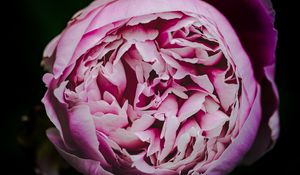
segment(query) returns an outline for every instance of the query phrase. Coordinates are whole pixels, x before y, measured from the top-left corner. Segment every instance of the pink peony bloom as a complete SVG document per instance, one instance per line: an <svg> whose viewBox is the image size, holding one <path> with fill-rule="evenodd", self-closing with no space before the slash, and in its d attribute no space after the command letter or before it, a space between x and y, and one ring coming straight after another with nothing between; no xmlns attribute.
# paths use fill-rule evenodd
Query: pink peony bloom
<svg viewBox="0 0 300 175"><path fill-rule="evenodd" d="M151 174L160 175L186 174L191 175L201 174L216 175L227 174L239 163L251 163L272 147L279 133L277 105L278 101L277 91L274 82L274 76L276 32L273 28L273 18L270 13L270 5L261 0L244 0L240 1L228 0L219 1L213 0L97 0L75 15L64 31L45 48L43 66L50 71L43 78L48 89L43 99L47 114L56 127L47 131L48 137L61 155L65 159L78 171L85 174L96 175L126 174L135 175Z"/></svg>

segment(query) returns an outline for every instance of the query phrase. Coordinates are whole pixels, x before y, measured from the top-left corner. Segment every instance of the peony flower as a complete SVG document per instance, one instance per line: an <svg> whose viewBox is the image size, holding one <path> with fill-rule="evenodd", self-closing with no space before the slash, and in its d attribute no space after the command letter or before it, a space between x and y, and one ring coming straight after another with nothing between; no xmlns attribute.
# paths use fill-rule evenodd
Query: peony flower
<svg viewBox="0 0 300 175"><path fill-rule="evenodd" d="M278 101L277 91L274 82L274 52L277 32L273 29L273 19L270 13L270 4L259 0L227 1L175 0L97 0L75 15L61 34L52 40L45 50L43 64L48 71L43 79L48 89L43 99L47 114L55 126L47 131L48 137L65 160L81 173L95 175L127 174L134 175L152 174L159 175L187 174L192 175L198 174L219 175L228 173L239 163L251 163L272 147L279 133L277 105Z"/></svg>

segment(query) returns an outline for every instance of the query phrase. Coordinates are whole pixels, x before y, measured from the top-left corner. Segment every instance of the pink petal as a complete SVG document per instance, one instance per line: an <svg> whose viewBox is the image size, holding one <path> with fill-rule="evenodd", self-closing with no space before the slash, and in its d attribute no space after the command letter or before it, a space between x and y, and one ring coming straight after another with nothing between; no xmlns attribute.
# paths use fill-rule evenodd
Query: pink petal
<svg viewBox="0 0 300 175"><path fill-rule="evenodd" d="M49 87L51 83L54 78L53 74L49 73L48 73L44 74L44 75L42 79L46 86L46 87L50 88Z"/></svg>
<svg viewBox="0 0 300 175"><path fill-rule="evenodd" d="M99 143L99 150L103 155L106 158L107 162L114 166L119 166L119 161L118 163L116 155L112 148L109 144L109 140L106 135L102 133L97 131L97 136Z"/></svg>
<svg viewBox="0 0 300 175"><path fill-rule="evenodd" d="M186 47L181 47L179 48L171 48L167 50L169 50L176 53L182 57L182 58L189 57L193 57L194 55L195 50L194 48Z"/></svg>
<svg viewBox="0 0 300 175"><path fill-rule="evenodd" d="M56 36L56 37L52 39L52 41L48 44L43 53L43 59L41 63L41 67L42 65L44 69L50 72L52 72L54 61L55 63L55 50L57 46L58 42L60 38L60 35Z"/></svg>
<svg viewBox="0 0 300 175"><path fill-rule="evenodd" d="M130 26L132 26L140 24L146 24L158 18L157 14L147 14L149 15L137 16L128 21L127 25Z"/></svg>
<svg viewBox="0 0 300 175"><path fill-rule="evenodd" d="M164 12L166 13L150 14L141 16L137 16L131 19L127 24L127 25L132 26L139 24L146 24L158 18L159 17L163 19L169 20L172 19L181 18L182 16L182 14L174 12Z"/></svg>
<svg viewBox="0 0 300 175"><path fill-rule="evenodd" d="M195 93L186 100L180 109L178 113L178 120L181 122L185 120L198 112L203 106L204 101L206 96L204 93Z"/></svg>
<svg viewBox="0 0 300 175"><path fill-rule="evenodd" d="M207 113L201 116L197 116L198 121L200 125L201 129L206 130L211 130L218 127L223 125L225 122L229 120L229 117L224 113L218 110L214 113Z"/></svg>
<svg viewBox="0 0 300 175"><path fill-rule="evenodd" d="M191 25L197 21L197 19L192 17L186 17L182 19L177 21L177 23L169 28L165 31L163 32L169 32L169 33L171 32L180 30L182 28L191 26ZM171 39L173 38L168 38Z"/></svg>
<svg viewBox="0 0 300 175"><path fill-rule="evenodd" d="M188 121L184 123L182 127L178 133L175 144L177 147L179 153L176 157L175 162L179 161L180 160L184 157L188 144L190 141L191 137L196 137L199 133L200 135L200 129L198 123L193 119L189 120L186 120Z"/></svg>
<svg viewBox="0 0 300 175"><path fill-rule="evenodd" d="M176 97L173 95L167 95L169 96L165 99L164 100L161 104L156 113L156 114L161 113L165 114L167 116L176 116L176 115L178 111L178 104L176 100Z"/></svg>
<svg viewBox="0 0 300 175"><path fill-rule="evenodd" d="M170 56L169 55L162 52L161 55L165 62L172 67L176 68L177 69L182 70L183 69L181 65L174 59Z"/></svg>
<svg viewBox="0 0 300 175"><path fill-rule="evenodd" d="M127 80L124 67L122 63L123 62L118 62L117 64L113 65L112 64L108 62L109 63L106 63L105 67L102 68L102 72L101 72L106 79L118 88L119 94L122 94L126 88Z"/></svg>
<svg viewBox="0 0 300 175"><path fill-rule="evenodd" d="M104 38L109 31L115 28L116 27L112 24L111 24L109 25L108 25L93 31L88 33L84 34L79 43L74 53L74 54L73 58L77 59L87 51L91 48L93 48L100 40Z"/></svg>
<svg viewBox="0 0 300 175"><path fill-rule="evenodd" d="M194 49L196 50L195 53L198 59L198 63L202 64L206 66L211 66L219 62L223 57L223 53L220 51L210 56L208 54L206 50L200 49Z"/></svg>
<svg viewBox="0 0 300 175"><path fill-rule="evenodd" d="M144 145L140 139L132 132L124 129L123 128L119 128L114 131L110 133L109 138L113 140L120 146L123 148L126 148L127 150L131 150L135 151L143 146L145 146Z"/></svg>
<svg viewBox="0 0 300 175"><path fill-rule="evenodd" d="M98 84L96 80L93 81L93 82L89 84L86 91L88 98L89 101L99 101L101 98L101 94L100 90L98 86Z"/></svg>
<svg viewBox="0 0 300 175"><path fill-rule="evenodd" d="M134 121L133 122L130 128L130 131L143 131L147 129L154 123L156 119L153 117L149 115L143 115L141 118L137 119Z"/></svg>
<svg viewBox="0 0 300 175"><path fill-rule="evenodd" d="M150 143L150 144L147 150L147 156L149 156L161 150L159 134L160 131L156 128L152 128L145 131L143 131L135 132L136 135L141 141Z"/></svg>
<svg viewBox="0 0 300 175"><path fill-rule="evenodd" d="M135 44L136 47L138 51L141 55L144 61L147 62L154 62L160 55L158 51L154 42L155 41L146 41L144 42L139 42Z"/></svg>
<svg viewBox="0 0 300 175"><path fill-rule="evenodd" d="M139 25L135 26L125 28L122 34L123 38L130 42L131 43L136 41L140 41L143 42L149 40L153 40L157 37L159 33L158 30L149 28L144 28L143 26Z"/></svg>
<svg viewBox="0 0 300 175"><path fill-rule="evenodd" d="M71 25L67 28L65 30L61 35L60 39L57 45L56 58L55 63L54 61L53 71L55 78L57 78L61 75L65 68L69 65L75 50L89 24L99 11L101 9L97 9L89 14L85 19L76 23Z"/></svg>
<svg viewBox="0 0 300 175"><path fill-rule="evenodd" d="M112 132L118 130L116 129L124 127L128 125L128 121L127 116L121 116L108 113L109 114L105 114L99 117L95 117L93 118L94 120L95 126L97 130L102 132L108 135Z"/></svg>
<svg viewBox="0 0 300 175"><path fill-rule="evenodd" d="M87 159L81 158L69 152L65 147L62 140L61 140L59 132L56 129L52 128L47 130L47 135L50 140L54 145L62 157L66 160L79 172L86 174L96 175L100 174L107 175L114 175L105 169L109 168L109 166L107 163L103 162L96 161L92 159Z"/></svg>
<svg viewBox="0 0 300 175"><path fill-rule="evenodd" d="M90 108L91 114L101 113L105 114L107 113L116 114L116 115L118 114L120 109L119 108L118 106L111 105L105 101L103 100L99 100L101 101L92 101L88 103Z"/></svg>
<svg viewBox="0 0 300 175"><path fill-rule="evenodd" d="M214 87L211 82L207 75L202 75L198 76L194 75L191 74L190 76L193 81L199 86L207 91L207 92L212 93L213 93L214 89Z"/></svg>
<svg viewBox="0 0 300 175"><path fill-rule="evenodd" d="M162 150L160 155L159 153L158 159L161 161L171 152L176 139L176 132L179 127L180 123L177 118L176 116L170 116L166 118L165 122L163 127L166 128L162 130L162 135L160 136L164 136L165 140L163 149Z"/></svg>
<svg viewBox="0 0 300 175"><path fill-rule="evenodd" d="M225 82L225 74L223 73L219 74L218 74L211 77L212 82L219 97L221 104L225 111L227 111L231 104L232 105L236 99L237 93L238 93L239 85L237 84L229 84Z"/></svg>
<svg viewBox="0 0 300 175"><path fill-rule="evenodd" d="M56 49L58 42L60 39L61 35L59 35L57 36L50 41L50 42L46 47L43 53L43 57L47 57L50 58L53 54L55 49Z"/></svg>
<svg viewBox="0 0 300 175"><path fill-rule="evenodd" d="M68 112L69 118L69 124L70 134L72 138L79 148L82 148L85 155L92 159L101 161L105 161L104 157L100 153L98 149L99 147L99 143L96 134L96 129L94 123L93 118L90 114L89 107L85 105L82 105L71 108Z"/></svg>
<svg viewBox="0 0 300 175"><path fill-rule="evenodd" d="M123 55L127 52L132 45L132 43L128 42L124 42L126 43L122 43L124 44L119 48L115 59L113 63L114 65L119 62L119 61Z"/></svg>
<svg viewBox="0 0 300 175"><path fill-rule="evenodd" d="M214 51L216 50L209 47L202 43L196 42L192 42L182 38L175 38L177 39L173 39L169 42L172 44L177 44L184 47L189 47L197 49L202 49L210 51Z"/></svg>
<svg viewBox="0 0 300 175"><path fill-rule="evenodd" d="M220 107L220 105L214 101L211 97L206 97L204 104L206 112L211 113L213 113L217 111Z"/></svg>

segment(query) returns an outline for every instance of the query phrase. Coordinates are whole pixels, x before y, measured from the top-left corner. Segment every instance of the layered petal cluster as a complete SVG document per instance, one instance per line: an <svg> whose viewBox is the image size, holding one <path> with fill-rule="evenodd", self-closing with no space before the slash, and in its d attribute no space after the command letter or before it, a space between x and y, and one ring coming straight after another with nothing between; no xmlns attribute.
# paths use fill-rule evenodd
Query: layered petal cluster
<svg viewBox="0 0 300 175"><path fill-rule="evenodd" d="M48 136L59 152L69 163L81 173L94 175L111 174L162 174L225 174L241 161L248 152L246 163L254 160L271 145L278 136L277 105L269 106L266 113L263 108L262 97L273 100L269 103L277 103L276 89L273 85L272 68L274 60L273 55L268 55L269 60L256 66L257 58L251 58L242 44L239 35L224 16L216 8L223 9L222 3L208 2L196 0L97 0L75 15L65 30L50 43L45 50L43 64L49 71L43 78L48 89L43 99L48 116L56 127L47 131ZM264 142L254 141L259 130L267 135ZM266 13L265 6L255 1L259 6ZM264 96L261 93L269 89L269 94ZM267 83L265 87L261 88L262 82ZM263 147L254 153L248 150L256 150Z"/></svg>

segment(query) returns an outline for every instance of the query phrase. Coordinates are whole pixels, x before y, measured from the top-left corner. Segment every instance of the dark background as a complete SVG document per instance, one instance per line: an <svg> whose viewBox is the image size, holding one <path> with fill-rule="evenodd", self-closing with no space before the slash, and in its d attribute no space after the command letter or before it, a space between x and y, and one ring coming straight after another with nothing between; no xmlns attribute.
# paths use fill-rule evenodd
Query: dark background
<svg viewBox="0 0 300 175"><path fill-rule="evenodd" d="M5 3L1 2L1 41L1 57L0 64L1 74L0 78L1 86L1 122L0 126L1 130L1 153L0 157L1 163L1 172L10 172L4 174L33 174L33 169L34 163L27 149L17 144L17 136L23 126L21 120L21 116L30 112L30 110L34 105L39 104L45 90L44 86L41 80L43 73L40 63L43 50L47 43L63 29L70 18L76 11L89 4L90 0L17 0ZM279 89L280 97L280 107L281 135L275 148L250 167L241 167L235 170L232 174L248 175L261 174L297 174L300 165L299 144L297 143L300 139L298 131L300 127L298 122L300 115L296 112L299 107L299 94L300 90L297 84L300 80L299 76L298 59L297 50L295 42L299 34L298 20L294 19L298 9L293 10L294 5L287 1L273 0L274 7L277 13L275 25L279 32L279 39L277 51L277 60L276 81Z"/></svg>

